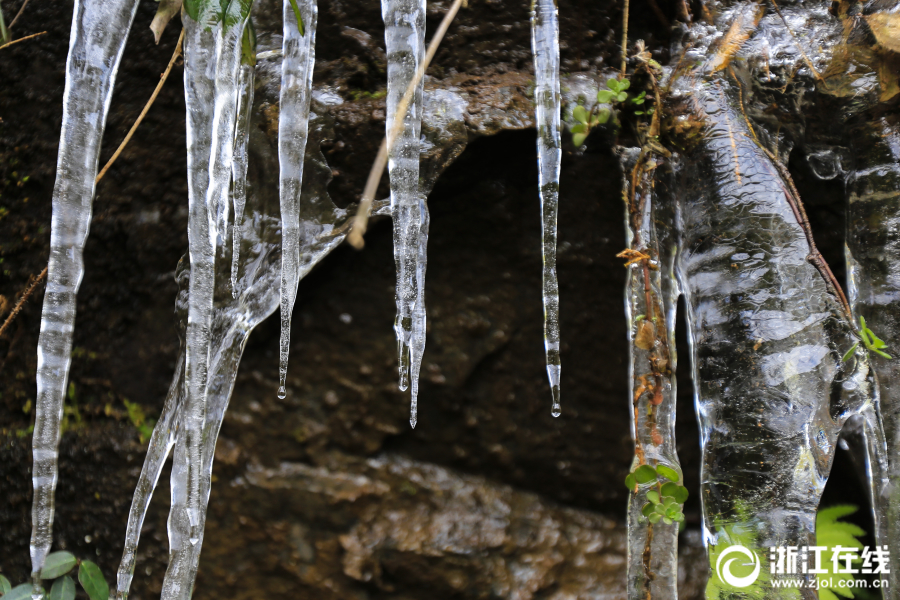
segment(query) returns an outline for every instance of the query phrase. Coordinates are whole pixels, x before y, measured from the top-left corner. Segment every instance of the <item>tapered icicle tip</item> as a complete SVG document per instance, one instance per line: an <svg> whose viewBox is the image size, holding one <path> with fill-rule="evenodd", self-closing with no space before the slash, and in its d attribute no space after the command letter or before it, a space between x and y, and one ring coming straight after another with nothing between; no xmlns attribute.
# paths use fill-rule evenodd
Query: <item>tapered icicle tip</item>
<svg viewBox="0 0 900 600"><path fill-rule="evenodd" d="M278 390L277 395L279 399L283 399L286 398L286 390L285 386L281 386Z"/></svg>
<svg viewBox="0 0 900 600"><path fill-rule="evenodd" d="M560 387L557 385L551 388L552 394L552 406L551 413L554 418L559 417L561 414L560 391Z"/></svg>
<svg viewBox="0 0 900 600"><path fill-rule="evenodd" d="M410 420L409 421L412 428L415 429L417 422L417 397L414 396L412 399L411 406Z"/></svg>

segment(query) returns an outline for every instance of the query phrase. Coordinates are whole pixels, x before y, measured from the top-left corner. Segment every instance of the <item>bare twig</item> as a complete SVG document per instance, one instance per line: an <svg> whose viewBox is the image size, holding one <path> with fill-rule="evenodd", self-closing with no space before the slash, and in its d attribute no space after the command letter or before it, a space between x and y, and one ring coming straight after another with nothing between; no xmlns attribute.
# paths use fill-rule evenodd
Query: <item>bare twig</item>
<svg viewBox="0 0 900 600"><path fill-rule="evenodd" d="M13 20L6 29L12 29L22 14L25 8L28 4L30 0L25 0L25 1L20 8Z"/></svg>
<svg viewBox="0 0 900 600"><path fill-rule="evenodd" d="M48 33L47 31L43 31L38 33L32 34L9 42L0 46L0 50L4 49L8 47L23 41L43 35Z"/></svg>
<svg viewBox="0 0 900 600"><path fill-rule="evenodd" d="M370 171L360 204L347 240L354 248L361 249L364 245L363 237L365 233L372 203L388 159L389 151L400 132L413 96L451 23L465 0L455 0L449 8L431 41L424 59L398 105L393 127L381 144L376 159Z"/></svg>
<svg viewBox="0 0 900 600"><path fill-rule="evenodd" d="M168 77L177 59L181 54L184 35L184 30L182 30L175 49L166 69L161 76L160 80L155 89L131 128L121 143L107 163L98 174L95 180L95 184L101 180L129 142L138 127L146 115L149 109L154 102Z"/></svg>
<svg viewBox="0 0 900 600"><path fill-rule="evenodd" d="M824 81L823 77L818 72L805 52L788 24L775 0L771 0L773 7L778 15L802 56L807 65L810 69L817 80Z"/></svg>
<svg viewBox="0 0 900 600"><path fill-rule="evenodd" d="M46 266L42 272L38 275L25 291L22 296L0 328L0 338L1 338L11 323L22 309L25 303L31 295L37 286L46 277L48 270Z"/></svg>

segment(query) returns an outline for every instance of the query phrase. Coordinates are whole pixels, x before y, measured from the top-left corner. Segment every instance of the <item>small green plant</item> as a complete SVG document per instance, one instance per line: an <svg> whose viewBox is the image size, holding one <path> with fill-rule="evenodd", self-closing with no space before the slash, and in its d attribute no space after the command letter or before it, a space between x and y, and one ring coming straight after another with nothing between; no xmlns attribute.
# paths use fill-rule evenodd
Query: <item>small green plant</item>
<svg viewBox="0 0 900 600"><path fill-rule="evenodd" d="M100 569L94 562L87 560L80 560L68 551L58 551L48 555L41 573L41 580L50 584L50 592L46 597L50 600L74 600L76 593L76 587L71 572L77 568L77 578L90 600L107 600L109 596L109 587ZM33 587L31 583L26 583L13 587L5 576L0 575L0 599L5 600L31 600Z"/></svg>
<svg viewBox="0 0 900 600"><path fill-rule="evenodd" d="M860 316L860 336L864 345L869 351L873 352L886 359L892 359L892 356L883 351L886 347L886 343L877 336L867 325L864 317ZM857 341L842 358L842 362L849 360L854 354L859 345Z"/></svg>
<svg viewBox="0 0 900 600"><path fill-rule="evenodd" d="M632 86L629 79L609 79L606 84L607 88L597 92L597 103L589 109L581 105L574 107L572 116L578 122L570 128L573 144L578 147L583 144L593 127L607 123L614 114L609 108L600 108L600 105L606 104L611 105L622 104L627 102L635 107L642 107L646 101L646 91L631 97L627 91ZM635 115L653 114L654 108L646 110L642 109L633 111Z"/></svg>
<svg viewBox="0 0 900 600"><path fill-rule="evenodd" d="M642 515L654 524L662 520L665 524L680 523L684 521L683 506L689 495L688 491L684 486L679 484L680 474L675 469L659 463L655 468L646 464L638 467L625 477L625 485L632 491L641 486L656 486L645 493L648 501L642 508Z"/></svg>
<svg viewBox="0 0 900 600"><path fill-rule="evenodd" d="M147 417L143 409L140 405L123 399L123 403L126 409L128 417L131 422L138 431L140 443L145 443L151 437L156 420Z"/></svg>

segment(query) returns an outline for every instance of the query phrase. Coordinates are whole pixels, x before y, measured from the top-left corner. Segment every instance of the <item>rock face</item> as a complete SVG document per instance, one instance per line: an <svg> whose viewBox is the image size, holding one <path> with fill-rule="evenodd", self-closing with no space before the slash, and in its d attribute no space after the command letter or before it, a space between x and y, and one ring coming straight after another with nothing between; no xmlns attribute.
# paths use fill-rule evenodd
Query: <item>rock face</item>
<svg viewBox="0 0 900 600"><path fill-rule="evenodd" d="M563 414L553 420L543 361L539 212L527 2L479 0L460 14L430 69L425 91L462 115L452 146L434 145L430 164L440 175L429 198L432 216L427 297L429 327L417 430L408 429L408 396L397 391L391 229L385 220L372 224L363 252L340 247L301 283L294 313L288 396L276 398L278 319L269 319L251 336L219 443L196 598L499 598L524 599L624 598L626 474L631 459L622 299L624 271L615 254L624 247L619 169L608 140L590 139L587 151L576 151L565 135L559 225ZM184 109L179 65L117 164L98 186L78 313L57 493L55 547L97 560L110 581L120 556L128 507L144 454L146 429L161 408L179 350L174 325L175 265L187 247ZM4 318L29 280L45 266L71 4L31 2L14 30L16 36L46 30L49 34L0 51L0 318ZM383 27L377 2L321 1L315 81L317 106L333 120L334 137L320 143L333 175L328 192L342 207L357 200L385 129ZM42 286L0 342L0 571L17 583L26 578L30 524L30 431ZM565 96L570 101L619 59L614 28L622 15L616 3L559 1ZM176 43L177 22L155 47L148 26L157 5L148 1L140 7L120 71L101 161L111 155L149 96ZM132 597L141 600L158 595L166 562L167 477L164 473L143 533ZM694 496L685 508L689 527L682 536L682 598L700 597L707 564L698 540L699 506ZM698 488L698 448L686 361L682 361L678 449L690 489ZM632 13L632 38L644 38L659 62L667 63L667 30L650 10ZM280 47L280 1L258 0L255 18L261 49ZM274 143L278 106L261 103L259 128ZM449 2L430 2L427 31L434 31ZM423 125L426 142L439 119L436 112ZM8 17L23 5L16 0L2 4Z"/></svg>

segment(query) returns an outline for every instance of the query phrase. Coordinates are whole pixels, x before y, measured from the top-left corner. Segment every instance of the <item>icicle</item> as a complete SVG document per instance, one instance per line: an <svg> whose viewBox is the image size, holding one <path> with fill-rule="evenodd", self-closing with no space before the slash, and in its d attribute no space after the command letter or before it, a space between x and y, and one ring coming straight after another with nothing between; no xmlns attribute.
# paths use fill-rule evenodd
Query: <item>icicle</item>
<svg viewBox="0 0 900 600"><path fill-rule="evenodd" d="M705 537L713 567L721 550L738 543L755 553L759 563L766 563L770 546L815 546L815 513L833 458L838 432L847 418L871 407L876 389L865 352L850 353L847 361L841 360L858 340L840 292L823 262L819 262L791 183L757 143L740 106L740 92L729 78L714 76L707 79L686 76L677 90L689 119L703 127L684 141L689 149L679 185L683 239L678 271L687 302L696 398L703 447L702 486ZM746 593L768 598L780 595L771 578L761 577ZM714 572L707 589L707 598L731 597ZM799 575L811 584L814 574ZM841 398L835 398L834 389L842 390Z"/></svg>
<svg viewBox="0 0 900 600"><path fill-rule="evenodd" d="M216 296L211 329L206 418L203 427L203 458L200 495L201 500L196 528L178 516L183 510L183 491L176 491L170 516L170 531L174 559L164 585L164 597L183 597L193 585L202 545L216 441L233 388L244 346L251 331L279 307L278 285L281 275L279 255L281 250L280 221L275 204L266 201L271 195L261 194L248 197L247 210L249 215L244 233L246 248L239 261L240 293L236 299L231 293L229 266L219 261L216 274ZM352 208L337 209L329 199L326 188L331 172L319 150L307 152L306 169L312 181L304 188L300 218L302 232L300 254L302 258L298 274L301 279L323 258L342 242L348 230L349 216L356 212ZM117 599L125 600L131 581L139 532L156 479L168 452L176 441L174 463L183 464L187 454L183 428L177 428L184 408L172 395L181 388L177 371L172 389L150 444L129 517L129 530L118 579ZM186 328L189 279L188 262L185 257L180 263L177 277L180 289L176 307L181 328ZM173 468L173 488L184 489L185 477ZM264 159L258 170L267 173L274 171L276 161ZM255 185L257 189L269 181L264 175ZM189 543L192 535L196 537L196 543ZM174 428L177 439L171 437Z"/></svg>
<svg viewBox="0 0 900 600"><path fill-rule="evenodd" d="M300 203L304 158L308 132L308 124L315 53L315 36L317 21L317 6L315 0L297 0L302 23L298 19L293 8L293 0L283 0L283 54L279 125L279 150L282 233L281 317L279 382L278 397L286 397L286 379L290 345L290 322L299 282L301 265L300 244Z"/></svg>
<svg viewBox="0 0 900 600"><path fill-rule="evenodd" d="M232 239L232 250L231 283L233 297L237 297L239 293L238 282L241 235L244 211L246 200L246 182L248 163L249 127L253 102L255 79L255 67L250 64L241 64L239 89L240 93L237 111L237 123L235 131L234 148L232 167L234 212L234 221Z"/></svg>
<svg viewBox="0 0 900 600"><path fill-rule="evenodd" d="M426 326L424 299L424 284L428 221L428 209L419 189L419 145L422 111L423 80L419 81L405 115L399 115L404 124L395 139L390 139L399 106L424 57L425 0L381 0L388 62L387 118L386 129L390 144L389 169L394 238L394 253L397 275L396 299L397 313L394 328L397 336L399 361L399 388L406 391L412 381L410 424L415 427L417 420L417 402L419 369L425 344Z"/></svg>
<svg viewBox="0 0 900 600"><path fill-rule="evenodd" d="M651 154L634 149L623 153L625 178L627 250L620 255L629 263L625 294L626 317L629 335L630 379L629 405L635 454L627 485L631 488L628 517L628 598L635 600L650 598L657 600L677 600L677 539L686 492L675 446L676 363L674 326L679 292L674 273L675 245L674 224L674 207L671 202L663 202L655 191L665 167L656 164ZM631 182L638 184L632 190Z"/></svg>
<svg viewBox="0 0 900 600"><path fill-rule="evenodd" d="M116 2L93 0L76 0L70 36L56 181L54 189L48 281L44 300L38 349L36 414L33 438L33 526L30 547L35 599L40 597L40 572L51 546L61 417L66 389L76 307L76 296L84 271L83 250L90 226L93 195L101 141L117 71L137 5L137 0L123 0Z"/></svg>
<svg viewBox="0 0 900 600"><path fill-rule="evenodd" d="M536 124L538 128L539 189L541 205L543 273L542 278L542 291L544 310L544 333L547 371L552 393L552 415L557 418L561 413L560 398L560 370L559 293L556 269L558 197L561 158L559 56L559 28L555 0L533 0L531 22L532 44L536 82L535 94L536 112Z"/></svg>
<svg viewBox="0 0 900 600"><path fill-rule="evenodd" d="M184 78L187 125L189 213L188 233L190 264L189 299L185 356L185 404L181 421L183 429L176 447L172 473L172 504L169 520L170 560L163 588L163 598L190 598L191 590L183 584L188 579L187 566L190 557L189 547L197 541L202 488L203 441L202 436L206 415L209 349L213 302L215 257L215 202L208 204L207 192L219 183L210 179L211 151L213 147L213 127L216 99L215 79L216 69L216 30L184 14Z"/></svg>
<svg viewBox="0 0 900 600"><path fill-rule="evenodd" d="M880 389L880 409L862 424L867 448L871 448L867 461L879 544L887 544L892 555L900 554L900 460L896 459L900 443L900 363L897 359L900 341L900 238L897 234L900 223L900 128L880 119L865 122L852 131L849 140L855 164L847 179L848 213L847 243L848 293L855 317L865 317L867 326L888 344L881 351L893 356L893 360L870 354ZM900 584L897 569L891 569L889 586L896 590ZM887 447L882 450L880 442L886 437ZM883 434L879 428L879 420L883 420Z"/></svg>
<svg viewBox="0 0 900 600"><path fill-rule="evenodd" d="M116 580L116 600L126 600L134 574L137 548L143 523L154 491L166 460L176 440L184 397L184 379L183 375L184 355L182 351L161 415L156 424L149 443L147 454L136 487L128 519L123 554Z"/></svg>
<svg viewBox="0 0 900 600"><path fill-rule="evenodd" d="M224 250L227 230L230 197L229 192L233 167L233 155L235 135L235 124L239 93L242 89L238 80L241 70L242 40L245 21L238 12L240 8L238 2L230 2L229 11L220 25L221 32L216 36L215 102L212 135L212 145L209 165L210 183L207 192L207 207L217 218L216 231L217 239L216 243Z"/></svg>

